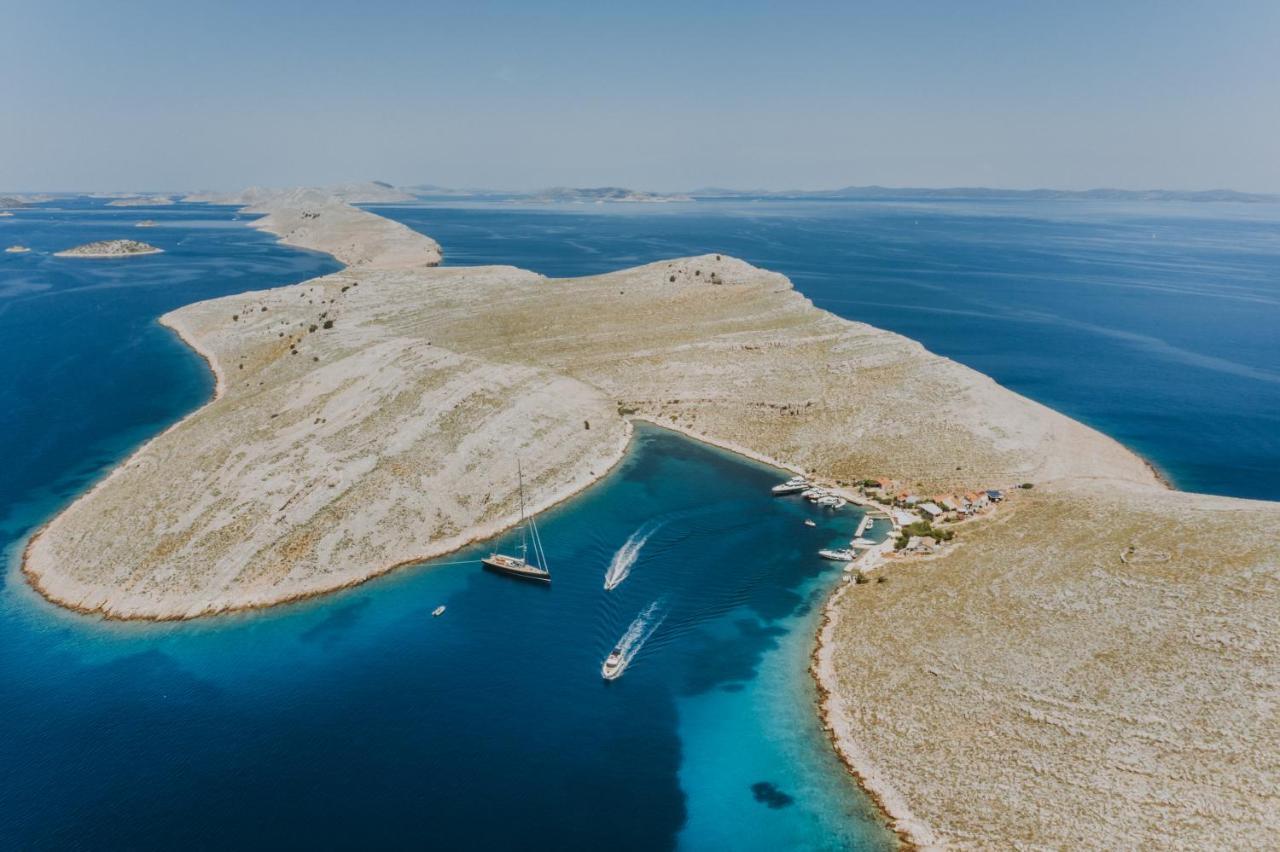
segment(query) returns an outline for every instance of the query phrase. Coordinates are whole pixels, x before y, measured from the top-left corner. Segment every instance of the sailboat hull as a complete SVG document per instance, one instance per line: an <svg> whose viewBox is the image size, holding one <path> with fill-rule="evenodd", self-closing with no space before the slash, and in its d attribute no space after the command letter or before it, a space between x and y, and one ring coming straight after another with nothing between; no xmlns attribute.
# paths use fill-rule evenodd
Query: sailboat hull
<svg viewBox="0 0 1280 852"><path fill-rule="evenodd" d="M506 575L539 582L550 583L550 573L544 569L520 559L500 554L493 554L481 560L485 569Z"/></svg>

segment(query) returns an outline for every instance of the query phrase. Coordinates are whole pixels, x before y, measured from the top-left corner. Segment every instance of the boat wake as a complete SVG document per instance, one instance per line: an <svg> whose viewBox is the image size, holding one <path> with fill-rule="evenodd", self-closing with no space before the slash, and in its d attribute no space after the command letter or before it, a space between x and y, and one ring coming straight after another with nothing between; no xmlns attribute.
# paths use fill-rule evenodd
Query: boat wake
<svg viewBox="0 0 1280 852"><path fill-rule="evenodd" d="M620 677L647 641L665 620L666 612L661 609L662 599L653 602L638 615L618 642L614 650L620 656L620 660L608 678L613 679Z"/></svg>
<svg viewBox="0 0 1280 852"><path fill-rule="evenodd" d="M622 583L629 575L632 568L636 561L641 550L652 535L662 526L662 522L651 522L642 526L634 532L614 555L606 571L604 582L604 590L612 590Z"/></svg>

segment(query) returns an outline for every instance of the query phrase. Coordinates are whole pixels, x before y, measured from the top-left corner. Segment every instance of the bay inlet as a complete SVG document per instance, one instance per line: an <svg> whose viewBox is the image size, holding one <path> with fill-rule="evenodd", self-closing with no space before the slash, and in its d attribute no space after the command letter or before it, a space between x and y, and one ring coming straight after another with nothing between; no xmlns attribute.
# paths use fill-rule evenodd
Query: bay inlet
<svg viewBox="0 0 1280 852"><path fill-rule="evenodd" d="M632 448L610 476L542 519L555 588L542 590L482 572L474 561L489 543L310 602L182 624L117 623L77 616L45 603L10 569L0 607L0 757L6 764L0 839L13 846L84 844L156 849L248 838L283 844L389 843L415 837L441 845L525 845L531 836L562 848L801 847L882 848L893 840L831 752L817 721L806 666L821 602L838 573L814 555L818 548L850 536L857 512L820 513L803 503L769 497L779 472L665 431L639 424ZM230 211L179 205L153 212L159 267L126 279L113 267L76 266L72 279L50 278L46 270L4 267L8 295L0 321L48 329L40 343L63 358L3 357L28 369L10 374L47 406L4 422L5 438L34 448L1 491L10 566L27 534L143 440L203 401L212 388L205 366L152 320L177 303L314 276L333 267L326 257L289 250L231 220ZM607 684L598 677L601 658L645 610L662 616L619 681ZM95 239L122 214L90 206L45 214L48 228L78 227ZM616 589L604 590L605 574L620 549L641 529L651 530ZM24 240L46 251L64 238L31 225ZM98 375L96 416L85 417L83 378ZM132 383L167 395L127 392Z"/></svg>

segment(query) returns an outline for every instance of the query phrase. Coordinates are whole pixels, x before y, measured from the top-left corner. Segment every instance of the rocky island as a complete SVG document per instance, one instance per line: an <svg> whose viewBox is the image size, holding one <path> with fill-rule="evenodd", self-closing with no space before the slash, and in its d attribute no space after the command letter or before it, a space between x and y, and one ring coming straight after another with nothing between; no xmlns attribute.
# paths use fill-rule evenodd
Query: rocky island
<svg viewBox="0 0 1280 852"><path fill-rule="evenodd" d="M58 257L81 258L117 258L157 254L162 253L163 250L141 241L120 239L92 242L54 253Z"/></svg>
<svg viewBox="0 0 1280 852"><path fill-rule="evenodd" d="M906 338L818 310L780 275L719 254L680 258L584 279L551 279L509 266L441 268L435 241L323 193L301 190L258 196L259 226L296 245L333 252L348 268L306 283L198 302L161 318L207 360L216 377L215 399L149 442L29 539L22 562L27 579L51 601L113 618L180 619L264 606L331 591L494 534L519 517L514 458L521 456L530 507L543 510L599 479L623 455L636 418L834 483L884 475L931 493L1029 483L989 517L960 525L958 543L933 557L890 559L876 584L836 584L814 661L827 723L844 758L907 840L921 845L1090 847L1267 846L1280 830L1277 793L1280 681L1280 505L1168 491L1144 461L1112 440Z"/></svg>
<svg viewBox="0 0 1280 852"><path fill-rule="evenodd" d="M153 195L151 196L129 197L116 199L108 202L106 206L117 207L156 206L167 206L175 203L172 197L163 195Z"/></svg>
<svg viewBox="0 0 1280 852"><path fill-rule="evenodd" d="M551 203L661 203L694 201L691 196L680 194L662 194L616 187L584 188L562 187L554 187L532 195L532 201Z"/></svg>

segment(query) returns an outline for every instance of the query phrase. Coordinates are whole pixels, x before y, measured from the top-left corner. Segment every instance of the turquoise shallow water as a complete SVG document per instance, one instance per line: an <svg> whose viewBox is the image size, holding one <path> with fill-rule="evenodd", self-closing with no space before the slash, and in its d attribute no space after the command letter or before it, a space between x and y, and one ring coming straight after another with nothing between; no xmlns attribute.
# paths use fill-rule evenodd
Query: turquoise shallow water
<svg viewBox="0 0 1280 852"><path fill-rule="evenodd" d="M787 275L816 305L842 316L901 333L1030 397L1102 430L1156 463L1181 489L1280 500L1280 204L997 201L926 202L700 201L689 204L539 205L448 201L374 208L440 240L448 264L509 263L558 277L595 274L675 256L724 252Z"/></svg>
<svg viewBox="0 0 1280 852"><path fill-rule="evenodd" d="M10 570L0 602L0 845L6 848L160 848L217 846L515 848L881 848L891 841L833 756L818 728L806 666L820 602L840 569L815 557L816 549L849 536L859 517L853 510L832 514L767 494L778 472L655 428L641 427L631 454L601 483L551 512L541 522L555 581L549 590L485 573L473 561L481 547L318 600L264 612L176 625L104 623L47 606ZM193 207L118 211L81 201L60 211L22 212L0 239L34 246L34 255L0 257L0 387L9 402L0 425L5 447L20 447L0 474L1 542L11 560L31 529L141 440L207 398L210 381L200 361L153 322L160 312L196 299L299 280L336 268L328 257L287 250L232 220L230 211ZM137 235L130 224L143 216L162 221L144 236L168 253L123 261L58 261L46 252L91 239ZM598 677L601 659L643 612L646 639L622 679L606 684ZM606 593L603 576L620 549L639 532L650 533L622 585Z"/></svg>

